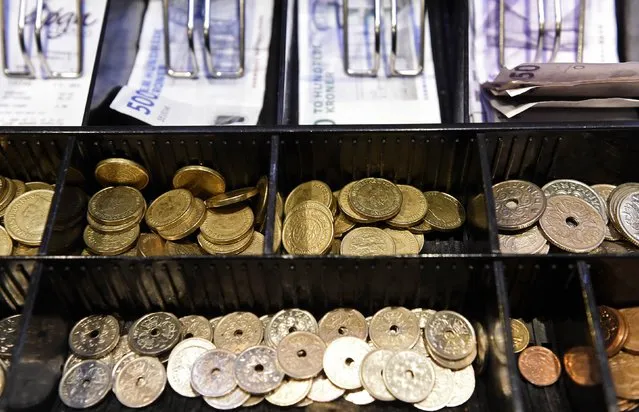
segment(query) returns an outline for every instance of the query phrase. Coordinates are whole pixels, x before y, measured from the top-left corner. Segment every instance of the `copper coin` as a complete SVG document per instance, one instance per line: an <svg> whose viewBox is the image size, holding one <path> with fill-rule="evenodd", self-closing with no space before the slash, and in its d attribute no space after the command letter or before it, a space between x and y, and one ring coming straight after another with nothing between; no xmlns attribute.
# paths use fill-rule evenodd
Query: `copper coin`
<svg viewBox="0 0 639 412"><path fill-rule="evenodd" d="M518 367L523 377L532 384L538 386L549 386L553 384L558 380L561 373L561 365L559 360L555 354L547 348L540 346L530 346L521 353L518 360Z"/></svg>
<svg viewBox="0 0 639 412"><path fill-rule="evenodd" d="M620 313L615 309L603 305L598 308L602 327L604 340L608 357L612 357L620 351L628 337L628 329L626 321Z"/></svg>
<svg viewBox="0 0 639 412"><path fill-rule="evenodd" d="M598 384L600 380L599 371L596 365L594 352L592 348L584 346L578 346L570 349L564 354L563 359L564 367L569 377L577 384L583 386L592 386Z"/></svg>

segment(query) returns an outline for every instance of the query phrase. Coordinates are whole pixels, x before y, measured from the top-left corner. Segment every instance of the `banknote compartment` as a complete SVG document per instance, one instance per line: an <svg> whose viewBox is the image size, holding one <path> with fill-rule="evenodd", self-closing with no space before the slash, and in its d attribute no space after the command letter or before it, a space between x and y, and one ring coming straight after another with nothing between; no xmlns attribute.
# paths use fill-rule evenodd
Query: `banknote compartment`
<svg viewBox="0 0 639 412"><path fill-rule="evenodd" d="M583 271L578 262L569 258L527 257L512 257L497 263L497 267L502 268L506 282L506 292L510 309L510 318L523 320L530 333L530 346L539 345L551 350L559 360L562 368L560 378L555 384L540 388L526 381L520 373L517 364L520 354L514 354L510 344L507 348L510 355L514 355L517 384L525 410L569 410L573 411L616 410L616 401L610 397L610 381L609 374L605 367L606 352L595 341L601 338L600 329L591 323L594 315L598 316L588 274ZM600 377L599 383L592 386L581 386L572 381L565 369L564 354L573 347L587 347L593 351L596 370Z"/></svg>

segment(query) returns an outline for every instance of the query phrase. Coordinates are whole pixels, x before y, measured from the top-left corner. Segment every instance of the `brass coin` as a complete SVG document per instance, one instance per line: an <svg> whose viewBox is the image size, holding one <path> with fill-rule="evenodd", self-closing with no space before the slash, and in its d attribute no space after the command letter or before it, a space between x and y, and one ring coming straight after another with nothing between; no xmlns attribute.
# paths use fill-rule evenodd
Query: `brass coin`
<svg viewBox="0 0 639 412"><path fill-rule="evenodd" d="M360 214L353 209L350 204L349 199L350 193L353 186L356 182L351 182L342 188L339 193L338 202L339 208L348 218L354 222L359 223L370 223L374 221L366 216Z"/></svg>
<svg viewBox="0 0 639 412"><path fill-rule="evenodd" d="M183 167L176 172L173 178L172 182L175 189L183 188L189 190L195 196L205 199L218 194L224 193L226 187L224 178L220 173L208 167L196 165L192 165Z"/></svg>
<svg viewBox="0 0 639 412"><path fill-rule="evenodd" d="M342 240L334 238L336 239L333 239L329 253L329 255L338 255L340 254L341 246L341 241Z"/></svg>
<svg viewBox="0 0 639 412"><path fill-rule="evenodd" d="M100 255L112 256L126 252L134 246L140 234L140 226L136 225L134 228L127 232L115 234L104 234L96 231L89 226L85 228L83 237L86 245L93 252Z"/></svg>
<svg viewBox="0 0 639 412"><path fill-rule="evenodd" d="M252 235L251 241L246 249L239 254L241 255L263 255L264 251L264 236L260 233L254 231Z"/></svg>
<svg viewBox="0 0 639 412"><path fill-rule="evenodd" d="M338 212L339 208L338 207L338 201L339 191L333 191L330 208L334 216L336 216Z"/></svg>
<svg viewBox="0 0 639 412"><path fill-rule="evenodd" d="M372 318L369 331L371 341L379 348L398 350L410 349L416 344L421 334L418 317L408 309L401 307L386 307L377 312Z"/></svg>
<svg viewBox="0 0 639 412"><path fill-rule="evenodd" d="M13 255L16 256L34 256L38 255L39 249L39 247L31 247L23 245L18 243L13 249Z"/></svg>
<svg viewBox="0 0 639 412"><path fill-rule="evenodd" d="M424 239L424 235L422 234L412 234L414 235L418 243L419 249L419 254L423 250L425 241Z"/></svg>
<svg viewBox="0 0 639 412"><path fill-rule="evenodd" d="M287 214L287 218L294 213L298 209L311 208L319 211L325 214L333 222L334 217L330 209L324 205L316 201L312 200L307 200L309 201L304 201L299 203Z"/></svg>
<svg viewBox="0 0 639 412"><path fill-rule="evenodd" d="M25 183L21 181L16 179L12 179L12 180L16 187L15 197L21 196L22 194L26 193L27 189L26 190L26 185Z"/></svg>
<svg viewBox="0 0 639 412"><path fill-rule="evenodd" d="M319 321L319 336L328 344L339 337L350 336L365 340L368 335L368 325L363 315L355 309L339 308L326 313Z"/></svg>
<svg viewBox="0 0 639 412"><path fill-rule="evenodd" d="M253 187L246 187L248 188L243 188L216 195L206 200L206 204L207 208L219 208L236 204L250 199L258 195L258 189Z"/></svg>
<svg viewBox="0 0 639 412"><path fill-rule="evenodd" d="M4 227L0 226L0 256L11 256L13 249L13 241L4 228Z"/></svg>
<svg viewBox="0 0 639 412"><path fill-rule="evenodd" d="M37 182L26 182L25 184L27 192L28 191L44 189L47 190L54 190L54 189L53 185L44 182L40 182L36 181Z"/></svg>
<svg viewBox="0 0 639 412"><path fill-rule="evenodd" d="M396 185L386 179L376 178L366 178L356 182L352 187L348 197L349 202L352 208L358 213L376 221L389 219L397 215L401 209L403 196L402 193Z"/></svg>
<svg viewBox="0 0 639 412"><path fill-rule="evenodd" d="M639 307L634 307L630 308L620 309L619 311L626 322L628 331L628 336L624 344L623 349L626 351L639 356Z"/></svg>
<svg viewBox="0 0 639 412"><path fill-rule="evenodd" d="M283 229L281 220L277 215L275 218L274 232L273 235L273 251L274 253L278 252L281 246L282 240L282 229Z"/></svg>
<svg viewBox="0 0 639 412"><path fill-rule="evenodd" d="M331 246L333 238L333 225L332 216L329 211L328 215L319 209L309 205L302 205L286 217L282 233L282 238L284 246L287 252L294 255L319 255L323 254L329 250Z"/></svg>
<svg viewBox="0 0 639 412"><path fill-rule="evenodd" d="M194 198L190 191L183 189L175 189L161 195L151 203L146 212L145 219L148 226L159 231L171 226L182 220L188 213L192 206Z"/></svg>
<svg viewBox="0 0 639 412"><path fill-rule="evenodd" d="M412 233L417 234L423 234L431 232L435 229L430 224L425 221L423 221L418 224L411 227L407 229Z"/></svg>
<svg viewBox="0 0 639 412"><path fill-rule="evenodd" d="M402 203L399 213L387 222L388 225L400 228L407 228L415 225L422 221L426 214L428 207L428 203L422 192L418 189L412 186L406 185L397 185L402 194Z"/></svg>
<svg viewBox="0 0 639 412"><path fill-rule="evenodd" d="M334 220L334 237L340 237L355 227L355 222L351 221L349 217L342 211L340 210Z"/></svg>
<svg viewBox="0 0 639 412"><path fill-rule="evenodd" d="M230 244L238 242L240 239L244 239L247 233L252 229L254 222L254 217L252 209L248 206L244 205L233 205L235 206L211 210L207 210L205 222L200 227L201 233L209 242L217 244Z"/></svg>
<svg viewBox="0 0 639 412"><path fill-rule="evenodd" d="M561 365L559 360L555 354L547 348L540 346L530 346L523 351L519 356L518 365L520 372L525 379L534 385L539 386L549 386L555 383L559 379L561 372Z"/></svg>
<svg viewBox="0 0 639 412"><path fill-rule="evenodd" d="M268 188L269 182L267 176L263 176L257 181L256 187L258 191L258 195L255 202L255 222L256 226L260 226L265 222L267 209L268 192Z"/></svg>
<svg viewBox="0 0 639 412"><path fill-rule="evenodd" d="M205 254L201 248L197 243L186 241L165 241L165 251L166 255L171 256L199 256Z"/></svg>
<svg viewBox="0 0 639 412"><path fill-rule="evenodd" d="M515 353L518 353L522 351L529 345L530 339L530 334L525 324L521 321L517 319L511 319L511 331L513 343L513 348Z"/></svg>
<svg viewBox="0 0 639 412"><path fill-rule="evenodd" d="M84 191L76 187L68 186L61 193L59 203L61 205L58 210L54 224L54 230L61 231L67 230L69 227L80 224L86 215L88 198Z"/></svg>
<svg viewBox="0 0 639 412"><path fill-rule="evenodd" d="M146 204L145 200L140 191L132 187L124 186L117 186L103 189L92 196L88 203L88 214L96 222L101 225L111 226L115 226L128 224L138 219L141 211L144 211Z"/></svg>
<svg viewBox="0 0 639 412"><path fill-rule="evenodd" d="M577 384L583 386L592 386L597 384L600 382L599 371L596 362L594 351L591 347L580 346L571 348L563 355L564 367L569 377Z"/></svg>
<svg viewBox="0 0 639 412"><path fill-rule="evenodd" d="M341 254L353 256L373 256L394 255L396 251L395 243L392 237L382 229L371 227L360 227L351 231L344 236L341 246Z"/></svg>
<svg viewBox="0 0 639 412"><path fill-rule="evenodd" d="M599 314L607 353L609 357L613 356L621 350L625 343L629 335L628 326L624 318L620 312L613 308L601 305L599 308Z"/></svg>
<svg viewBox="0 0 639 412"><path fill-rule="evenodd" d="M140 224L144 216L145 209L142 209L138 214L133 221L118 225L104 225L99 223L92 218L90 214L86 216L88 225L98 232L115 234L125 232L130 230L135 226Z"/></svg>
<svg viewBox="0 0 639 412"><path fill-rule="evenodd" d="M140 256L146 257L155 256L165 256L165 241L158 235L154 233L144 233L140 234L137 245L137 249Z"/></svg>
<svg viewBox="0 0 639 412"><path fill-rule="evenodd" d="M395 253L399 255L403 255L418 254L420 250L419 244L416 237L411 233L407 230L400 230L385 228L384 231L391 236L395 244Z"/></svg>
<svg viewBox="0 0 639 412"><path fill-rule="evenodd" d="M131 160L120 158L111 158L100 161L95 168L95 179L103 186L130 186L140 190L144 189L149 184L149 173L143 166Z"/></svg>
<svg viewBox="0 0 639 412"><path fill-rule="evenodd" d="M319 374L323 368L323 359L326 345L322 339L317 335L313 333L302 331L298 331L285 336L281 341L277 347L277 359L280 366L286 374L295 379L309 379Z"/></svg>
<svg viewBox="0 0 639 412"><path fill-rule="evenodd" d="M463 225L466 218L464 209L461 203L454 197L446 193L434 191L424 193L429 205L428 210L424 219L427 224L438 230L443 231L455 230Z"/></svg>
<svg viewBox="0 0 639 412"><path fill-rule="evenodd" d="M17 198L7 207L4 218L5 228L8 234L15 240L27 246L39 246L41 242L54 192L47 190L37 190L28 192Z"/></svg>
<svg viewBox="0 0 639 412"><path fill-rule="evenodd" d="M11 179L1 178L4 182L3 186L4 188L0 194L0 217L4 216L6 210L10 204L16 197L17 187L15 183Z"/></svg>
<svg viewBox="0 0 639 412"><path fill-rule="evenodd" d="M295 206L304 201L313 200L318 202L330 209L333 197L332 191L326 183L317 180L313 180L301 184L294 188L288 196L284 205L284 209L285 215L289 215Z"/></svg>
<svg viewBox="0 0 639 412"><path fill-rule="evenodd" d="M597 248L604 241L605 224L598 211L587 202L575 196L565 195L557 195L548 198L546 209L539 222L541 230L550 243L564 250L574 253L587 253Z"/></svg>
<svg viewBox="0 0 639 412"><path fill-rule="evenodd" d="M639 357L625 352L620 352L609 360L609 365L616 391L617 396L625 399L634 400L639 400Z"/></svg>
<svg viewBox="0 0 639 412"><path fill-rule="evenodd" d="M184 219L184 220L167 228L162 230L158 230L158 232L164 239L173 241L182 239L190 235L200 228L206 218L206 208L204 202L198 198L193 199L192 207Z"/></svg>
<svg viewBox="0 0 639 412"><path fill-rule="evenodd" d="M217 348L226 350L238 354L251 347L259 345L262 341L264 331L260 319L254 314L247 312L234 312L221 318L218 324L214 327L213 340Z"/></svg>
<svg viewBox="0 0 639 412"><path fill-rule="evenodd" d="M237 242L228 244L218 244L210 242L201 232L197 237L198 243L207 253L214 255L218 254L223 255L236 255L241 253L248 248L252 240L253 232L252 229L245 234L243 238L240 238Z"/></svg>
<svg viewBox="0 0 639 412"><path fill-rule="evenodd" d="M284 202L280 193L278 192L276 195L276 214L280 219L283 218L284 214Z"/></svg>
<svg viewBox="0 0 639 412"><path fill-rule="evenodd" d="M493 193L495 201L495 210L498 228L501 230L521 230L529 227L536 223L542 215L546 207L546 197L540 188L534 184L526 181L518 180L510 180L498 183L493 186Z"/></svg>

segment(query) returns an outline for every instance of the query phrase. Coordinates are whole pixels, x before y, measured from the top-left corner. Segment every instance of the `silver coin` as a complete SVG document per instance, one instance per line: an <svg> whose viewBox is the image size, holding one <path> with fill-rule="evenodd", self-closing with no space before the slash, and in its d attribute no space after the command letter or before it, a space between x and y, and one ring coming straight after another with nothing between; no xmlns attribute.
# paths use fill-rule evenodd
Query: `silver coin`
<svg viewBox="0 0 639 412"><path fill-rule="evenodd" d="M345 400L356 405L367 405L373 403L375 400L367 390L362 388L363 389L347 391L344 396Z"/></svg>
<svg viewBox="0 0 639 412"><path fill-rule="evenodd" d="M472 322L476 333L477 347L477 355L474 362L477 374L481 374L485 368L487 363L487 356L489 349L489 344L488 337L486 331L483 326L480 322Z"/></svg>
<svg viewBox="0 0 639 412"><path fill-rule="evenodd" d="M314 401L308 398L306 398L294 405L292 406L299 408L305 407L310 405L314 403Z"/></svg>
<svg viewBox="0 0 639 412"><path fill-rule="evenodd" d="M392 401L396 399L388 390L384 381L383 374L384 368L387 362L396 353L386 349L379 349L368 353L362 362L360 370L360 377L363 387L376 399L384 401Z"/></svg>
<svg viewBox="0 0 639 412"><path fill-rule="evenodd" d="M237 356L234 369L234 373L239 387L252 394L265 394L273 390L279 386L284 377L284 373L279 366L277 362L277 355L275 349L265 346L255 346L244 351Z"/></svg>
<svg viewBox="0 0 639 412"><path fill-rule="evenodd" d="M326 375L333 383L341 388L350 390L362 387L359 372L361 364L364 358L371 350L370 346L363 340L352 337L343 337L335 340L329 344L325 352L323 361L324 371Z"/></svg>
<svg viewBox="0 0 639 412"><path fill-rule="evenodd" d="M309 332L294 332L283 338L277 348L277 359L280 366L287 375L295 379L308 379L314 377L322 371L323 365L323 357L326 349L326 345L322 339L317 335Z"/></svg>
<svg viewBox="0 0 639 412"><path fill-rule="evenodd" d="M415 352L409 350L399 352L393 355L387 362L383 371L383 379L390 393L398 399L405 402L414 403L422 401L429 395L433 388L435 383L435 371L431 361L427 358Z"/></svg>
<svg viewBox="0 0 639 412"><path fill-rule="evenodd" d="M427 350L423 336L420 336L417 343L415 345L411 350L412 350L423 355L427 357L431 356L430 355Z"/></svg>
<svg viewBox="0 0 639 412"><path fill-rule="evenodd" d="M111 389L112 384L111 375L111 367L97 360L85 360L68 370L63 376L59 384L58 391L60 399L64 404L71 408L82 409L88 408L95 405L105 398Z"/></svg>
<svg viewBox="0 0 639 412"><path fill-rule="evenodd" d="M21 315L14 315L0 320L0 358L7 358L11 357L13 349L17 341L19 330L19 325L21 321Z"/></svg>
<svg viewBox="0 0 639 412"><path fill-rule="evenodd" d="M493 191L497 225L500 230L521 230L529 227L535 224L543 214L546 206L546 198L542 189L530 182L519 180L509 180L493 185Z"/></svg>
<svg viewBox="0 0 639 412"><path fill-rule="evenodd" d="M339 337L350 336L365 340L368 335L368 325L363 315L358 311L354 309L338 308L327 313L319 320L319 336L328 344Z"/></svg>
<svg viewBox="0 0 639 412"><path fill-rule="evenodd" d="M454 380L452 371L442 367L429 360L431 363L435 371L435 384L431 392L423 401L414 404L415 407L421 410L428 411L436 411L444 408L454 395L456 389L453 384Z"/></svg>
<svg viewBox="0 0 639 412"><path fill-rule="evenodd" d="M259 404L265 400L264 396L256 395L251 395L242 405L242 407L251 407Z"/></svg>
<svg viewBox="0 0 639 412"><path fill-rule="evenodd" d="M436 312L435 310L430 309L426 309L418 308L420 309L416 309L410 310L418 316L420 329L425 329L427 325L432 317Z"/></svg>
<svg viewBox="0 0 639 412"><path fill-rule="evenodd" d="M113 391L120 403L125 406L131 408L141 408L149 405L156 401L161 395L165 388L167 380L167 375L164 367L158 359L153 357L139 357L126 364L119 372L115 379L113 386Z"/></svg>
<svg viewBox="0 0 639 412"><path fill-rule="evenodd" d="M113 316L107 315L94 315L81 319L72 329L69 336L69 345L72 352L79 357L84 358L99 358L104 356L113 350L118 343L120 336L120 329L118 321Z"/></svg>
<svg viewBox="0 0 639 412"><path fill-rule="evenodd" d="M80 358L72 353L68 355L68 356L63 367L63 374L65 373L74 366L82 362L84 359ZM104 360L102 359L98 359L101 361L108 364L110 362L104 362Z"/></svg>
<svg viewBox="0 0 639 412"><path fill-rule="evenodd" d="M439 311L434 315L425 331L427 348L431 349L434 354L442 358L453 360L459 360L469 356L476 344L475 333L469 321L461 315L452 311Z"/></svg>
<svg viewBox="0 0 639 412"><path fill-rule="evenodd" d="M157 356L172 349L178 343L181 338L181 324L177 317L172 314L165 312L157 312L145 315L133 323L129 331L128 338L131 349L137 353L142 355Z"/></svg>
<svg viewBox="0 0 639 412"><path fill-rule="evenodd" d="M219 397L203 397L204 401L210 406L216 409L221 410L230 410L238 408L244 404L247 400L251 398L251 395L240 388L236 387L233 391L226 395Z"/></svg>
<svg viewBox="0 0 639 412"><path fill-rule="evenodd" d="M616 215L618 220L620 232L624 237L636 246L639 246L639 191L632 191L620 201L616 211Z"/></svg>
<svg viewBox="0 0 639 412"><path fill-rule="evenodd" d="M613 223L614 227L619 230L618 214L618 206L621 200L627 196L628 194L639 190L639 183L633 182L624 183L616 187L611 193L608 202L608 214Z"/></svg>
<svg viewBox="0 0 639 412"><path fill-rule="evenodd" d="M268 325L266 332L266 342L275 348L285 336L296 331L304 331L318 334L318 325L316 319L309 312L299 309L286 309L275 314Z"/></svg>
<svg viewBox="0 0 639 412"><path fill-rule="evenodd" d="M214 349L212 342L199 338L189 338L176 345L170 354L167 366L167 371L168 381L172 389L179 394L186 397L196 397L200 395L192 389L191 382L191 371L195 362L200 356L206 352Z"/></svg>
<svg viewBox="0 0 639 412"><path fill-rule="evenodd" d="M577 197L585 201L595 208L599 212L605 223L608 223L608 214L606 208L606 203L599 195L596 191L589 186L577 180L563 179L559 179L550 182L543 186L542 189L547 198L558 195L569 195Z"/></svg>
<svg viewBox="0 0 639 412"><path fill-rule="evenodd" d="M120 372L122 368L132 361L142 356L134 352L131 352L121 358L118 362L116 362L112 369L112 379L115 380L117 376Z"/></svg>
<svg viewBox="0 0 639 412"><path fill-rule="evenodd" d="M256 315L248 312L234 312L223 317L219 322L214 331L214 342L216 347L230 351L237 354L250 347L258 345L262 342L263 336L263 328L262 323Z"/></svg>
<svg viewBox="0 0 639 412"><path fill-rule="evenodd" d="M453 386L455 390L451 400L447 403L447 407L456 407L461 405L468 401L472 397L475 387L475 374L472 365L461 370L453 372Z"/></svg>
<svg viewBox="0 0 639 412"><path fill-rule="evenodd" d="M606 226L604 234L606 240L611 241L618 241L622 239L622 238L621 234L617 231L612 222L609 222Z"/></svg>
<svg viewBox="0 0 639 412"><path fill-rule="evenodd" d="M313 378L312 386L310 391L307 397L315 402L331 402L339 398L344 394L345 390L333 384L323 373Z"/></svg>
<svg viewBox="0 0 639 412"><path fill-rule="evenodd" d="M265 396L265 399L270 403L277 406L292 406L304 400L310 391L312 386L312 379L299 380L286 377L280 385L274 390Z"/></svg>
<svg viewBox="0 0 639 412"><path fill-rule="evenodd" d="M194 315L190 315L179 318L181 325L183 338L186 339L193 337L201 338L207 340L212 341L213 333L209 320L202 316Z"/></svg>
<svg viewBox="0 0 639 412"><path fill-rule="evenodd" d="M132 352L128 342L128 335L121 335L117 344L113 350L109 355L111 359L111 364L113 365L116 363L126 355Z"/></svg>
<svg viewBox="0 0 639 412"><path fill-rule="evenodd" d="M382 348L396 350L410 349L415 345L421 333L419 319L414 313L403 307L386 307L377 312L372 318L369 330L369 334L372 341L378 348Z"/></svg>
<svg viewBox="0 0 639 412"><path fill-rule="evenodd" d="M195 360L191 373L191 384L194 390L203 396L212 397L219 397L230 393L237 385L234 375L234 366L236 358L235 354L229 351L221 349L214 349L203 354Z"/></svg>
<svg viewBox="0 0 639 412"><path fill-rule="evenodd" d="M544 246L547 242L540 230L536 225L520 233L508 234L497 234L501 252L507 254L533 254Z"/></svg>
<svg viewBox="0 0 639 412"><path fill-rule="evenodd" d="M477 356L477 349L478 348L474 347L470 354L466 357L459 360L450 360L440 357L433 352L431 347L427 347L428 353L434 362L442 367L447 368L453 370L460 370L465 368L469 365L473 363Z"/></svg>
<svg viewBox="0 0 639 412"><path fill-rule="evenodd" d="M218 316L218 317L213 318L209 320L210 325L212 329L213 333L219 322L222 318L222 316Z"/></svg>

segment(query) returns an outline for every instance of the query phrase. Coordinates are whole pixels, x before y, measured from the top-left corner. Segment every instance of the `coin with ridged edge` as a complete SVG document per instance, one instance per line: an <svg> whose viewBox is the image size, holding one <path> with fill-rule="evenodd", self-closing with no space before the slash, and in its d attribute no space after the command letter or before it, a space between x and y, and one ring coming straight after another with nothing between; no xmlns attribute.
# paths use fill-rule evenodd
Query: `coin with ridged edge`
<svg viewBox="0 0 639 412"><path fill-rule="evenodd" d="M257 316L249 312L234 312L223 317L215 327L213 340L216 346L221 349L225 349L237 354L248 348L261 344L263 336L263 331L262 324Z"/></svg>
<svg viewBox="0 0 639 412"><path fill-rule="evenodd" d="M9 205L5 212L4 219L5 229L11 238L22 244L29 246L40 246L53 196L54 191L44 190L30 191L15 199Z"/></svg>
<svg viewBox="0 0 639 412"><path fill-rule="evenodd" d="M599 214L606 224L608 220L608 214L606 210L606 204L596 191L589 186L577 180L565 179L560 179L549 182L541 188L548 199L549 198L559 195L566 195L576 197L591 205Z"/></svg>
<svg viewBox="0 0 639 412"><path fill-rule="evenodd" d="M402 401L409 403L416 403L424 400L431 392L435 384L435 370L431 360L421 354L409 350L395 353L387 362L383 370L383 378L387 388L393 396Z"/></svg>
<svg viewBox="0 0 639 412"><path fill-rule="evenodd" d="M170 350L177 344L181 337L181 325L177 317L172 314L165 312L155 312L143 316L133 323L129 330L128 336L130 348L137 353L142 355L157 356Z"/></svg>
<svg viewBox="0 0 639 412"><path fill-rule="evenodd" d="M498 183L493 186L493 193L495 201L495 210L497 225L500 230L521 230L529 227L535 224L541 217L546 207L546 198L543 191L539 187L532 183L520 180L510 180Z"/></svg>
<svg viewBox="0 0 639 412"><path fill-rule="evenodd" d="M269 182L267 176L261 176L256 185L256 189L258 190L258 194L255 200L255 224L257 228L264 223L266 218L267 206L268 195L269 193L268 188Z"/></svg>
<svg viewBox="0 0 639 412"><path fill-rule="evenodd" d="M120 335L120 329L118 321L112 316L108 315L92 315L81 320L74 326L69 335L69 345L74 354L82 358L98 358L104 356L113 350L118 343Z"/></svg>
<svg viewBox="0 0 639 412"><path fill-rule="evenodd" d="M323 367L323 357L326 349L326 345L322 339L316 334L308 332L298 331L285 336L281 341L277 347L277 355L278 363L287 375L295 379L308 379L312 378L321 372Z"/></svg>
<svg viewBox="0 0 639 412"><path fill-rule="evenodd" d="M424 192L425 199L426 197L429 206L425 216L424 221L433 228L442 231L449 231L454 230L462 226L466 219L466 214L464 208L456 198L448 194L437 191Z"/></svg>
<svg viewBox="0 0 639 412"><path fill-rule="evenodd" d="M517 319L511 319L511 331L513 342L513 349L516 354L524 350L528 345L530 341L530 334L525 324L521 321Z"/></svg>
<svg viewBox="0 0 639 412"><path fill-rule="evenodd" d="M148 226L159 231L171 226L182 220L188 213L191 208L194 197L187 189L175 189L162 194L151 203L146 211L145 220Z"/></svg>
<svg viewBox="0 0 639 412"><path fill-rule="evenodd" d="M387 222L390 226L401 228L407 228L415 225L422 221L426 214L428 209L428 202L422 192L418 189L412 186L406 185L397 185L397 186L402 194L402 204L399 213Z"/></svg>
<svg viewBox="0 0 639 412"><path fill-rule="evenodd" d="M362 384L359 373L362 362L364 358L371 350L370 346L364 341L360 339L352 337L342 337L333 341L328 345L324 355L323 364L325 373L332 383L341 388L349 390L361 388Z"/></svg>
<svg viewBox="0 0 639 412"><path fill-rule="evenodd" d="M258 189L254 187L248 187L230 191L213 196L206 200L206 208L220 208L228 206L235 205L248 200L258 195Z"/></svg>
<svg viewBox="0 0 639 412"><path fill-rule="evenodd" d="M191 372L196 361L201 355L216 348L210 341L199 338L190 338L184 340L176 345L172 350L169 357L167 367L167 373L168 381L172 389L179 394L186 397L196 397L200 394L196 393L191 385Z"/></svg>
<svg viewBox="0 0 639 412"><path fill-rule="evenodd" d="M395 253L399 255L403 255L418 254L420 250L419 244L416 237L410 231L406 230L402 230L386 228L385 227L384 231L391 236L395 244Z"/></svg>
<svg viewBox="0 0 639 412"><path fill-rule="evenodd" d="M639 190L637 190L629 193L622 198L617 207L616 211L616 215L620 232L625 238L636 246L639 246Z"/></svg>
<svg viewBox="0 0 639 412"><path fill-rule="evenodd" d="M149 184L149 173L144 167L135 162L128 159L120 158L110 158L101 161L97 164L94 172L96 180L103 186L130 186L140 190L144 189Z"/></svg>
<svg viewBox="0 0 639 412"><path fill-rule="evenodd" d="M200 228L201 233L209 242L217 244L230 244L238 242L241 239L253 228L254 222L254 215L252 209L248 206L237 205L213 210L206 211L206 219Z"/></svg>
<svg viewBox="0 0 639 412"><path fill-rule="evenodd" d="M195 165L188 165L177 170L172 180L173 188L177 189L182 188L189 190L194 196L206 199L214 195L220 194L225 192L226 186L223 176L217 171L205 166Z"/></svg>
<svg viewBox="0 0 639 412"><path fill-rule="evenodd" d="M236 242L228 244L219 244L213 243L206 239L202 233L198 234L197 237L198 242L201 248L208 253L214 255L236 255L241 253L247 249L252 241L253 237L253 229L249 229L249 231L241 238Z"/></svg>
<svg viewBox="0 0 639 412"><path fill-rule="evenodd" d="M196 392L204 396L215 397L225 396L237 387L234 375L234 367L236 358L235 354L226 350L218 349L214 349L204 353L197 358L194 363L191 372L191 385Z"/></svg>
<svg viewBox="0 0 639 412"><path fill-rule="evenodd" d="M285 375L277 363L277 355L275 349L265 346L255 346L245 350L239 354L236 360L234 369L235 377L240 388L252 394L265 394L277 388L283 380Z"/></svg>
<svg viewBox="0 0 639 412"><path fill-rule="evenodd" d="M365 340L368 335L368 325L363 315L358 311L354 309L344 308L338 308L327 313L319 320L319 336L328 344L339 337L350 336Z"/></svg>
<svg viewBox="0 0 639 412"><path fill-rule="evenodd" d="M125 225L139 219L140 214L146 209L146 202L140 191L132 187L124 186L118 186L104 188L92 196L88 203L88 215L100 225L113 226Z"/></svg>
<svg viewBox="0 0 639 412"><path fill-rule="evenodd" d="M167 241L165 244L165 253L169 256L195 256L204 255L204 253L200 246L196 243L188 241Z"/></svg>
<svg viewBox="0 0 639 412"><path fill-rule="evenodd" d="M179 223L158 231L159 233L164 239L174 241L182 239L194 233L204 223L206 216L206 208L203 201L197 198L194 198L191 209L184 218L184 220L179 222Z"/></svg>
<svg viewBox="0 0 639 412"><path fill-rule="evenodd" d="M114 378L113 391L120 403L125 406L131 408L141 408L150 405L158 399L164 391L167 380L167 376L165 368L157 358L151 357L139 357L126 364Z"/></svg>
<svg viewBox="0 0 639 412"><path fill-rule="evenodd" d="M403 196L399 188L394 184L386 179L376 178L366 178L356 182L352 187L349 194L348 200L353 210L359 214L375 220L386 220L392 218L398 214L401 208Z"/></svg>
<svg viewBox="0 0 639 412"><path fill-rule="evenodd" d="M82 409L90 408L103 400L112 388L111 371L111 366L96 360L86 360L70 368L63 376L58 387L58 393L61 401L67 406L71 408Z"/></svg>
<svg viewBox="0 0 639 412"><path fill-rule="evenodd" d="M95 231L92 227L88 226L84 230L83 238L86 245L89 249L97 254L112 256L123 253L132 248L135 244L140 234L140 226L137 225L128 231L120 233L102 233Z"/></svg>
<svg viewBox="0 0 639 412"><path fill-rule="evenodd" d="M386 307L377 312L372 318L369 330L369 334L372 341L378 348L382 348L396 350L410 349L415 345L421 333L418 317L409 310L403 307Z"/></svg>
<svg viewBox="0 0 639 412"><path fill-rule="evenodd" d="M395 243L392 237L381 229L373 227L359 227L352 230L345 235L342 241L341 250L341 255L360 256L385 256L394 255L396 251Z"/></svg>

